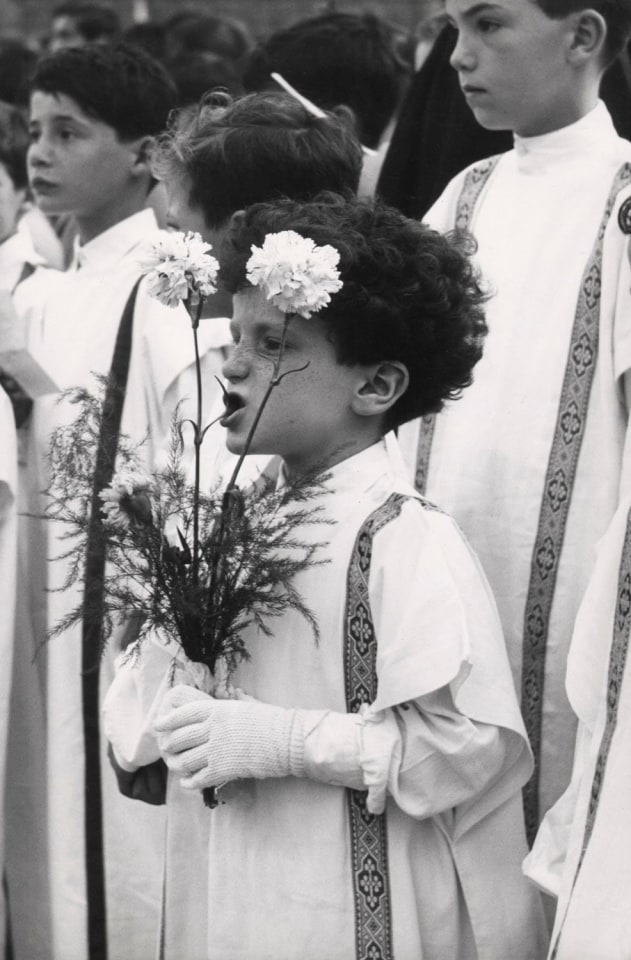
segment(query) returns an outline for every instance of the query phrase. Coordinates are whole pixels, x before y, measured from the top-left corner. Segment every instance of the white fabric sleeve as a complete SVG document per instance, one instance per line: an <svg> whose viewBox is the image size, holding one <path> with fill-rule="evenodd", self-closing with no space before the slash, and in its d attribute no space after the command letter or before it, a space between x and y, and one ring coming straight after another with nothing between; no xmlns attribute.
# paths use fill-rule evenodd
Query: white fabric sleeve
<svg viewBox="0 0 631 960"><path fill-rule="evenodd" d="M102 708L103 730L112 747L116 761L124 770L131 772L160 758L160 753L153 725L167 691L177 682L186 683L207 689L209 673L204 666L187 661L174 644L164 644L154 637L137 641L116 659L116 675L105 696Z"/></svg>
<svg viewBox="0 0 631 960"><path fill-rule="evenodd" d="M507 765L513 762L507 744L510 738L509 732L489 724L476 723L455 710L448 687L407 704L376 712L366 705L359 714L325 713L313 720L311 729L305 731L305 776L335 785L368 790L367 807L372 814L384 811L387 794L391 795L399 807L409 815L420 819L432 816L475 797L500 776Z"/></svg>
<svg viewBox="0 0 631 960"><path fill-rule="evenodd" d="M383 812L387 794L391 795L399 807L410 816L421 819L433 816L476 798L501 776L505 769L514 762L511 732L493 725L474 721L458 712L454 705L449 688L446 687L385 711L364 710L360 732L360 760L368 793L367 807L371 813Z"/></svg>

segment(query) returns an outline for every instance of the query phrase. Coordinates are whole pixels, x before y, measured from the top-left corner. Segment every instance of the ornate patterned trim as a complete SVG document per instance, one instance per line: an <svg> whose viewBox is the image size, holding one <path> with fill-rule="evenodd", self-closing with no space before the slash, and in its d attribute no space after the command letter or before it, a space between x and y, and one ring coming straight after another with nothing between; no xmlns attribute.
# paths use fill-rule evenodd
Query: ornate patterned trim
<svg viewBox="0 0 631 960"><path fill-rule="evenodd" d="M371 815L366 808L366 794L361 791L347 790L351 839L353 882L355 907L356 960L393 960L391 907L387 865L387 832L386 815ZM406 497L395 493L368 517L358 532L348 569L345 626L344 665L345 669L346 704L348 712L358 712L363 704L374 702L377 694L376 654L377 645L369 599L369 583L373 536L399 515Z"/></svg>
<svg viewBox="0 0 631 960"><path fill-rule="evenodd" d="M466 174L461 192L457 201L455 223L456 229L464 231L468 230L476 204L482 192L497 164L501 155L497 155L471 168ZM416 458L415 486L417 491L423 495L426 489L429 464L436 420L436 414L431 414L421 418L419 425L419 435Z"/></svg>
<svg viewBox="0 0 631 960"><path fill-rule="evenodd" d="M459 230L469 230L473 213L478 200L491 175L495 169L502 155L498 154L470 168L465 177L462 189L458 199L456 208L455 227Z"/></svg>
<svg viewBox="0 0 631 960"><path fill-rule="evenodd" d="M631 632L631 511L628 512L627 521L618 578L617 597L613 623L613 634L608 667L606 720L593 776L590 800L587 813L581 851L572 886L572 892L576 884L593 831L605 775L607 762L617 723L619 702L627 659ZM556 957L563 927L562 923L551 956L551 960Z"/></svg>
<svg viewBox="0 0 631 960"><path fill-rule="evenodd" d="M415 477L414 481L416 490L422 495L426 492L430 458L436 422L436 414L431 414L421 418L419 424L419 431L416 458L416 464Z"/></svg>
<svg viewBox="0 0 631 960"><path fill-rule="evenodd" d="M602 260L604 236L619 193L631 180L631 164L626 163L620 168L613 182L594 245L583 274L562 388L558 414L549 457L536 536L533 549L530 578L524 616L521 699L525 724L535 758L535 772L523 790L527 835L532 843L539 821L539 787L543 700L548 630L560 558L585 425L597 358L600 317Z"/></svg>

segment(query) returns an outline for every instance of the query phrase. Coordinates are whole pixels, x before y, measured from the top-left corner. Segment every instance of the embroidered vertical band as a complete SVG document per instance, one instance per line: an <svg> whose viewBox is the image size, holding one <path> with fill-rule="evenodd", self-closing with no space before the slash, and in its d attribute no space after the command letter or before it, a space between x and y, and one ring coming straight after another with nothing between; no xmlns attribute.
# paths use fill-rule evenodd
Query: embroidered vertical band
<svg viewBox="0 0 631 960"><path fill-rule="evenodd" d="M592 834L599 804L610 750L618 719L618 709L627 660L631 630L631 511L629 511L618 577L616 605L614 613L612 639L609 659L606 694L607 696L605 725L595 766L581 850L572 885L572 891L577 881ZM556 959L568 905L551 956L551 960Z"/></svg>
<svg viewBox="0 0 631 960"><path fill-rule="evenodd" d="M103 606L106 551L99 492L111 482L114 470L131 353L134 309L140 278L135 284L128 298L120 321L108 378L97 450L91 502L91 517L87 536L82 634L82 700L85 764L84 769L85 839L88 953L90 960L107 960L106 909L102 808L99 682L103 639Z"/></svg>
<svg viewBox="0 0 631 960"><path fill-rule="evenodd" d="M605 232L619 193L631 180L631 164L624 164L617 173L612 185L595 242L583 273L562 387L558 413L547 466L536 536L532 554L530 576L524 615L521 696L522 712L535 760L535 770L524 790L524 806L528 839L532 844L539 822L539 790L544 686L548 630L560 558L585 425L597 358L600 316L602 257Z"/></svg>
<svg viewBox="0 0 631 960"><path fill-rule="evenodd" d="M495 169L502 155L498 154L474 165L469 170L465 176L461 192L457 201L455 221L455 229L463 231L469 231L472 217L478 200L491 175Z"/></svg>
<svg viewBox="0 0 631 960"><path fill-rule="evenodd" d="M366 808L366 793L347 789L351 841L355 919L356 960L393 960L391 908L387 861L387 833L386 814L371 815ZM347 580L344 657L346 702L348 712L358 712L363 704L375 702L377 691L376 654L377 645L369 599L369 582L373 538L376 532L399 515L406 497L394 494L370 515L359 530L352 553Z"/></svg>
<svg viewBox="0 0 631 960"><path fill-rule="evenodd" d="M455 224L456 229L464 231L469 229L472 216L476 204L486 184L500 159L498 155L474 166L467 173L457 202ZM415 485L417 491L422 494L426 492L429 463L436 421L436 414L431 414L421 418L419 425L419 436L416 454Z"/></svg>

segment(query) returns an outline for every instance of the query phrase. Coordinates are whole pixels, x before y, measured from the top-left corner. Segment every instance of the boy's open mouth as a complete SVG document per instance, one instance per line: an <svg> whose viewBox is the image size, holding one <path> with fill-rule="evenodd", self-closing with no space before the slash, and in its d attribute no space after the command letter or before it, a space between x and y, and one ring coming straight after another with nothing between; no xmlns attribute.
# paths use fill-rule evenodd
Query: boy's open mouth
<svg viewBox="0 0 631 960"><path fill-rule="evenodd" d="M232 392L226 392L224 395L225 412L221 419L221 424L225 426L245 405L245 401L239 394Z"/></svg>

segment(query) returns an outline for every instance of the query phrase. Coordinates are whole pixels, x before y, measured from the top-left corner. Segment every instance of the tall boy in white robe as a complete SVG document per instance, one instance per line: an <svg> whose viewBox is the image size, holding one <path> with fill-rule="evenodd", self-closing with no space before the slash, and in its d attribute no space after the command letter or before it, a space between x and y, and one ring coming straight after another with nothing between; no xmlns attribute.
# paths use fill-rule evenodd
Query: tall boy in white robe
<svg viewBox="0 0 631 960"><path fill-rule="evenodd" d="M539 0L446 0L446 12L459 37L451 59L470 107L483 127L514 131L514 149L494 160L475 165L455 178L429 213L426 222L442 232L456 227L470 229L478 243L478 262L494 294L488 308L489 335L485 355L465 396L438 416L403 426L400 438L409 473L418 487L454 515L478 553L497 600L514 676L536 764L535 775L524 793L530 840L541 817L564 790L570 778L575 723L564 689L566 657L574 619L593 566L594 547L615 513L621 490L629 486L628 418L631 359L631 273L627 256L631 201L631 145L618 137L597 92L603 69L627 40L631 23L631 4L626 0L613 3Z"/></svg>
<svg viewBox="0 0 631 960"><path fill-rule="evenodd" d="M223 421L230 451L242 453L278 352L284 317L270 291L246 283L246 263L252 250L307 237L316 244L312 264L324 246L340 253L340 287L321 312L290 316L281 371L292 370L272 392L255 432L250 452L280 456L279 484L317 468L327 471L320 499L325 525L308 526L297 535L324 541L320 565L307 568L293 584L317 619L321 639L294 609L274 618L268 638L247 627L243 635L250 658L238 665L233 680L243 692L222 701L183 684L139 702L138 674L154 684L169 669L155 644L143 646L118 674L106 700L108 734L122 762L134 747L127 718L146 708L154 712L160 748L171 770L192 790L228 783L218 808L209 812L208 899L195 928L202 945L193 956L240 960L333 960L395 956L400 960L538 958L542 953L540 905L521 875L520 857L525 845L520 790L532 767L494 604L480 568L453 521L416 495L381 439L392 426L437 405L463 387L478 357L485 329L479 285L466 257L441 237L395 211L330 196L308 205L285 201L254 205L236 227L222 265L225 283L235 292L232 330L236 347L223 368L229 389ZM185 892L189 873L185 862L169 871L166 883ZM304 277L301 258L294 255L297 277ZM323 278L316 265L314 291Z"/></svg>
<svg viewBox="0 0 631 960"><path fill-rule="evenodd" d="M31 96L29 174L35 200L44 212L73 214L80 239L70 271L46 278L45 288L34 278L25 282L15 295L18 306L28 318L31 351L61 389L79 386L96 387L94 374L109 374L117 341L129 367L120 430L140 441L149 432L148 456L164 442L173 408L181 395L193 397L193 381L181 376L194 354L187 311L169 311L137 285L143 246L158 231L153 213L143 208L153 178L149 163L154 136L162 130L174 100L173 85L163 69L143 52L131 48L107 46L62 51L40 61ZM99 687L109 683L112 656L76 628L49 642L23 681L31 686L21 692L21 703L39 702L37 684L42 655L46 658L45 729L24 744L24 734L17 737L12 815L17 823L9 875L16 957L62 957L66 960L123 956L153 957L161 889L162 810L139 807L120 795L105 754L106 744L99 731ZM65 582L59 527L40 523L31 546L31 607L40 629L36 644L82 596L76 591L45 593ZM36 401L31 422L28 473L33 513L42 512L38 494L46 485L46 457L51 431L75 412L52 397ZM18 774L28 765L30 750L39 751L46 742L46 761L37 774L46 780L46 845L30 847L42 824L29 822L20 795L29 789ZM29 898L29 876L44 856L48 861L48 896ZM210 387L219 368L218 357L205 354Z"/></svg>

